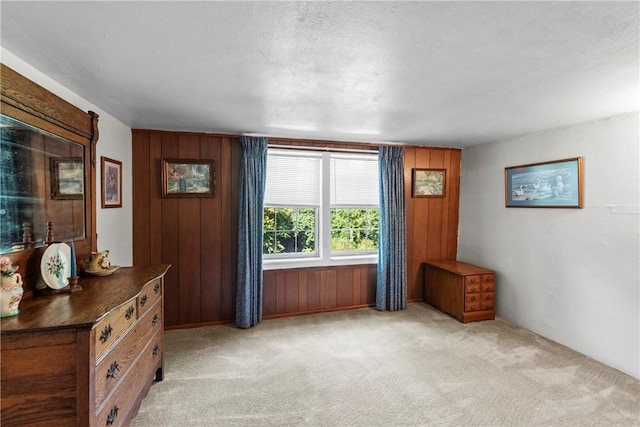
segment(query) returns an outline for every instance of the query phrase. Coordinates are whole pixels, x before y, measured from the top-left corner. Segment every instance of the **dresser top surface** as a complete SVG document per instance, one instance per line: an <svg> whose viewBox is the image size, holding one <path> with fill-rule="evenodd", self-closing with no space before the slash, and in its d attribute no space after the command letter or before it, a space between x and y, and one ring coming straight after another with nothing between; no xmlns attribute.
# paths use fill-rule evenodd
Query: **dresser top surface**
<svg viewBox="0 0 640 427"><path fill-rule="evenodd" d="M433 266L459 275L464 276L468 275L487 274L494 274L495 271L486 268L471 264L455 260L429 260L424 262L428 266Z"/></svg>
<svg viewBox="0 0 640 427"><path fill-rule="evenodd" d="M137 296L146 284L165 275L171 265L157 265L155 266L129 267L121 268L111 275L107 276L95 277L82 276L78 283L83 288L80 292L49 295L38 295L31 299L21 302L18 315L1 319L0 330L2 334L70 328L82 328L89 329L103 317L115 308Z"/></svg>

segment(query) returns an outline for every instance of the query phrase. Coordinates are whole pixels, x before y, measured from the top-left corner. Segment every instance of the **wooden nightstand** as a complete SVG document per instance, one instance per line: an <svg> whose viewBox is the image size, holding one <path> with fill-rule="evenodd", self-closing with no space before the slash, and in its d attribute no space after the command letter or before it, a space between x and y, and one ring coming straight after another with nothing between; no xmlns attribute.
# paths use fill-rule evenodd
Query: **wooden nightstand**
<svg viewBox="0 0 640 427"><path fill-rule="evenodd" d="M450 314L463 323L482 320L493 320L495 316L495 271L481 267L454 260L434 260L425 262L425 271L424 294L425 302L446 313Z"/></svg>

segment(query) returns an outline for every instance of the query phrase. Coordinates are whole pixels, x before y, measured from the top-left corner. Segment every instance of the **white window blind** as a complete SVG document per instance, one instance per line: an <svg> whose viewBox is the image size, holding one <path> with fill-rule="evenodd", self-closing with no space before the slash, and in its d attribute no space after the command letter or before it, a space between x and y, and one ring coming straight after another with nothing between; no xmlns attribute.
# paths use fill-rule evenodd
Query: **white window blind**
<svg viewBox="0 0 640 427"><path fill-rule="evenodd" d="M371 156L355 155L331 155L330 172L331 176L330 183L330 203L332 207L357 207L378 206L379 202L378 189L378 160L376 155Z"/></svg>
<svg viewBox="0 0 640 427"><path fill-rule="evenodd" d="M319 206L321 202L320 167L321 155L315 154L293 152L288 150L279 151L270 149L267 156L267 180L265 198L265 205L274 207L283 206L291 207L304 206Z"/></svg>

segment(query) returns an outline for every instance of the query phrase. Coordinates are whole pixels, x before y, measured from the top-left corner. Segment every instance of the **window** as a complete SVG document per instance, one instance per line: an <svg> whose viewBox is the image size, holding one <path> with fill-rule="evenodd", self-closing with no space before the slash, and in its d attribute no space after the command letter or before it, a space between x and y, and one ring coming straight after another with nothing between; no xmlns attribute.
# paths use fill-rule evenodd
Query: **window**
<svg viewBox="0 0 640 427"><path fill-rule="evenodd" d="M308 266L352 263L357 256L359 262L363 262L363 257L372 263L377 260L379 211L378 206L378 164L377 155L269 149L267 157L267 177L264 210L264 243L263 250L265 265L290 266Z"/></svg>

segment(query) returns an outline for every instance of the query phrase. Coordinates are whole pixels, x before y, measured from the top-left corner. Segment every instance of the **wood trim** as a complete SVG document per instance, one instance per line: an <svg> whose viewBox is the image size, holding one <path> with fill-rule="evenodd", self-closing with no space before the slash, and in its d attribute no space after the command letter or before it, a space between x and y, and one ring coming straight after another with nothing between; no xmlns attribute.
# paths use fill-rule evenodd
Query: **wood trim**
<svg viewBox="0 0 640 427"><path fill-rule="evenodd" d="M4 64L0 64L0 72L2 76L0 83L2 102L50 124L53 133L60 128L89 140L93 137L94 124L92 116L23 76ZM42 129L49 130L47 125L41 124Z"/></svg>
<svg viewBox="0 0 640 427"><path fill-rule="evenodd" d="M347 306L343 306L327 309L309 310L297 312L284 313L280 314L267 315L263 316L263 320L267 320L305 315L334 312L338 311L353 310L375 307L375 302L371 304L366 304Z"/></svg>
<svg viewBox="0 0 640 427"><path fill-rule="evenodd" d="M2 114L55 135L83 145L85 149L85 195L84 216L85 238L75 240L76 253L79 259L97 250L95 191L96 187L95 148L99 136L98 125L98 114L90 111L86 112L80 109L21 75L9 67L0 63L0 98ZM21 271L25 282L23 300L31 299L40 271L40 260L45 247L24 249L6 254Z"/></svg>

